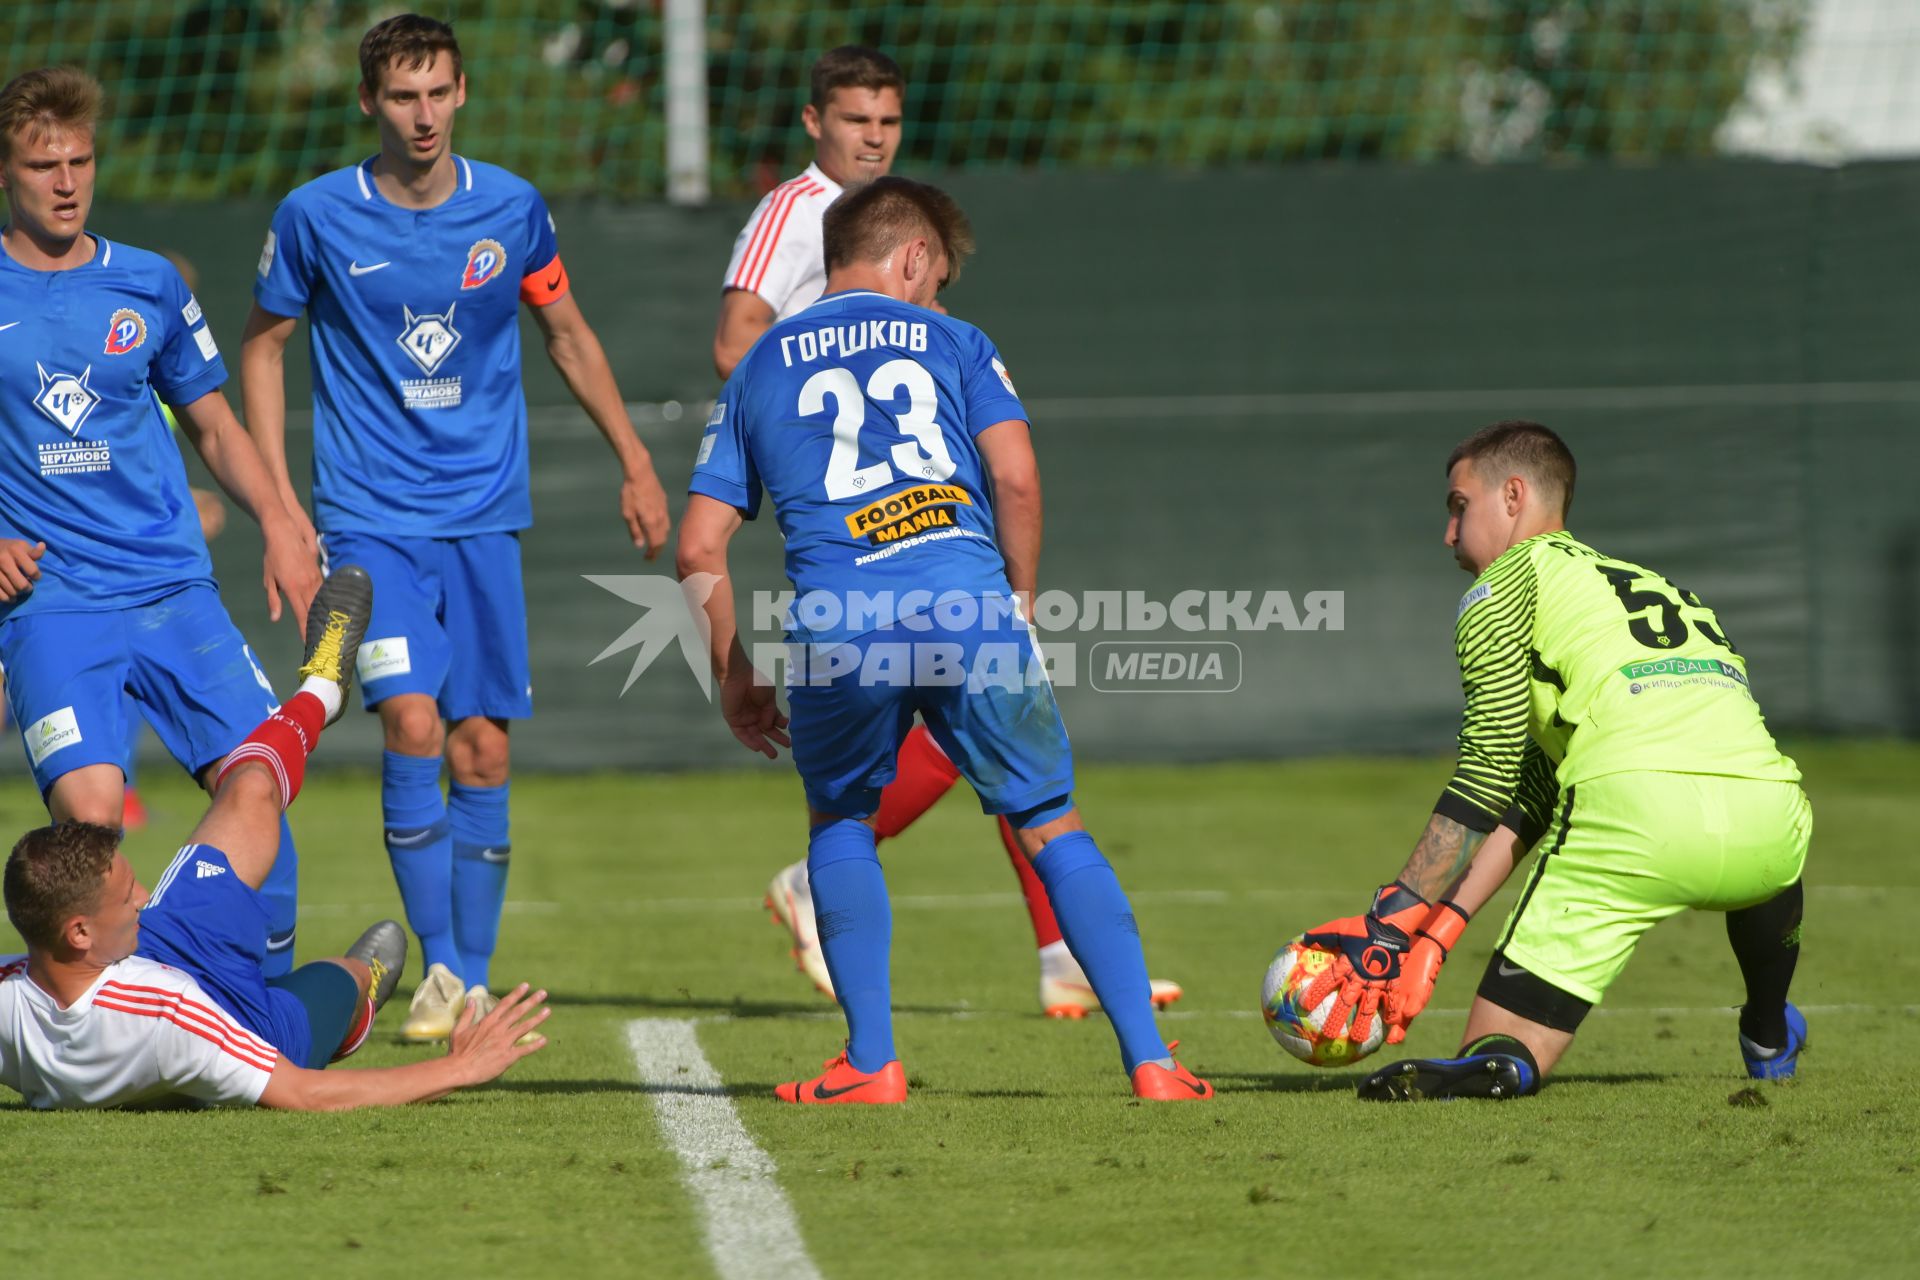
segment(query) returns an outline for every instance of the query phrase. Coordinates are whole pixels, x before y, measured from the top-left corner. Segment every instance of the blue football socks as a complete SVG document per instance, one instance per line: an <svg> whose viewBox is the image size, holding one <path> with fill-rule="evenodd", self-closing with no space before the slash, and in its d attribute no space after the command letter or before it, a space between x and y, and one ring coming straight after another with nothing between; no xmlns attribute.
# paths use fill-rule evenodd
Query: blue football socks
<svg viewBox="0 0 1920 1280"><path fill-rule="evenodd" d="M1071 832L1047 842L1032 863L1046 890L1065 941L1087 976L1117 1035L1126 1072L1130 1075L1142 1062L1165 1062L1170 1054L1154 1020L1149 979L1132 908L1113 870L1088 833Z"/></svg>
<svg viewBox="0 0 1920 1280"><path fill-rule="evenodd" d="M875 1073L896 1057L891 1024L889 958L891 935L890 907L873 829L854 819L834 819L810 828L808 873L820 942L837 997L848 1023L848 1060L856 1070Z"/></svg>
<svg viewBox="0 0 1920 1280"><path fill-rule="evenodd" d="M468 985L488 985L490 962L497 943L508 878L510 848L508 783L495 787L475 787L454 782L449 786L447 808L452 840L452 913L455 945L466 967L463 978Z"/></svg>
<svg viewBox="0 0 1920 1280"><path fill-rule="evenodd" d="M454 939L452 896L452 835L440 784L441 756L407 756L388 751L383 754L382 781L382 807L386 846L409 924L422 943L423 968L439 962L457 975L463 975L463 964Z"/></svg>
<svg viewBox="0 0 1920 1280"><path fill-rule="evenodd" d="M262 972L269 978L284 976L293 970L298 894L298 857L289 823L283 811L280 822L280 838L275 860L259 890L268 909L268 937L266 954L262 962Z"/></svg>

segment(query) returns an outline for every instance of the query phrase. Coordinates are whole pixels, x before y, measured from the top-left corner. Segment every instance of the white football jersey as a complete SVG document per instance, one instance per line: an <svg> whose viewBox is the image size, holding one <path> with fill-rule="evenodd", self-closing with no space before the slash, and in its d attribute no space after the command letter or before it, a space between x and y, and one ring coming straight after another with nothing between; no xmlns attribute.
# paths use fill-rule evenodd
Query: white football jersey
<svg viewBox="0 0 1920 1280"><path fill-rule="evenodd" d="M218 1007L188 973L136 956L108 967L88 991L65 1010L28 978L26 956L0 956L0 1082L20 1093L31 1107L41 1109L110 1107L180 1095L212 1104L257 1104L279 1055L275 1049Z"/></svg>
<svg viewBox="0 0 1920 1280"><path fill-rule="evenodd" d="M812 163L802 174L779 186L764 197L737 238L725 280L725 288L747 290L760 296L776 312L776 320L787 318L815 302L824 293L826 278L823 249L823 220L826 210L843 190Z"/></svg>

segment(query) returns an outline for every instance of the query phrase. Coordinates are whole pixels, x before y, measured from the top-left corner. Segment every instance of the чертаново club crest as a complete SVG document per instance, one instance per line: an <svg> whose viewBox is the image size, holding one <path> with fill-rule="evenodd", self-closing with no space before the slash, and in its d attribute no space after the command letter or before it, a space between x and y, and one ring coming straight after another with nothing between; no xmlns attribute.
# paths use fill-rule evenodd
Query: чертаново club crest
<svg viewBox="0 0 1920 1280"><path fill-rule="evenodd" d="M122 308L115 311L111 318L104 349L105 354L114 355L127 354L142 345L147 333L147 326L143 317L136 311L130 308Z"/></svg>
<svg viewBox="0 0 1920 1280"><path fill-rule="evenodd" d="M499 275L505 267L507 255L503 245L495 239L487 238L478 241L471 246L461 279L461 289L473 289L484 285Z"/></svg>

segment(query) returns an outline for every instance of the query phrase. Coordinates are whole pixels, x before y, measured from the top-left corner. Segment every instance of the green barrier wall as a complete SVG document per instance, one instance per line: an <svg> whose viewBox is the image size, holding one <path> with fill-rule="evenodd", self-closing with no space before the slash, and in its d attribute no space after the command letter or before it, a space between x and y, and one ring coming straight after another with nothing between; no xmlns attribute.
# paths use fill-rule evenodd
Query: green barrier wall
<svg viewBox="0 0 1920 1280"><path fill-rule="evenodd" d="M982 250L949 305L993 334L1034 413L1049 502L1043 586L1171 599L1181 590L1343 592L1343 629L1124 638L1238 643L1241 677L1234 693L1100 692L1086 685L1090 646L1117 633L1070 631L1082 681L1061 696L1083 757L1180 759L1445 748L1461 703L1450 646L1454 601L1467 584L1441 545L1444 455L1457 438L1497 417L1537 417L1564 431L1583 465L1572 527L1609 552L1648 563L1707 598L1751 662L1756 691L1776 727L1911 735L1920 725L1915 645L1920 525L1911 491L1920 469L1920 317L1905 294L1916 273L1920 165L1831 169L1711 164L1664 169L1335 169L1197 176L969 175L951 184L973 215ZM631 654L588 666L641 612L581 576L656 572L623 543L609 457L532 344L529 359L537 523L524 542L538 715L515 732L521 767L747 765L671 649L620 697ZM671 491L681 493L712 382L706 359L719 278L744 206L695 211L584 205L556 209L564 255L631 400L687 404L677 422L648 407L642 429ZM101 211L108 235L188 252L204 271L202 298L235 365L249 278L270 207ZM278 678L296 661L290 627L268 632L258 594L258 538L241 519L215 550L231 610ZM778 537L765 520L742 535L734 558L743 589L779 586ZM335 762L373 763L378 734L357 712L327 751ZM304 339L290 357L297 405L304 396Z"/></svg>

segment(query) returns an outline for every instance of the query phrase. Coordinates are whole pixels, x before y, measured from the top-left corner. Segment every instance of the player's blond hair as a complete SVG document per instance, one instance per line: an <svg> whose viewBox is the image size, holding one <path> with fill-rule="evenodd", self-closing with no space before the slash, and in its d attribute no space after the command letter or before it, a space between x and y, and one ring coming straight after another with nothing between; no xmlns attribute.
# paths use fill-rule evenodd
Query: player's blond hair
<svg viewBox="0 0 1920 1280"><path fill-rule="evenodd" d="M46 951L58 945L64 925L76 915L89 914L98 909L105 882L122 835L116 828L87 823L70 822L28 831L14 846L4 869L4 898L7 917L28 946Z"/></svg>
<svg viewBox="0 0 1920 1280"><path fill-rule="evenodd" d="M31 141L58 129L93 130L99 117L102 100L101 86L90 74L73 67L56 66L34 69L18 75L0 89L0 164L10 159L15 138Z"/></svg>
<svg viewBox="0 0 1920 1280"><path fill-rule="evenodd" d="M1563 521L1573 500L1577 469L1571 450L1557 434L1541 423L1525 420L1505 420L1481 429L1455 446L1446 462L1448 475L1461 460L1470 460L1482 480L1501 483L1507 475L1519 474L1527 478L1550 501L1557 499Z"/></svg>
<svg viewBox="0 0 1920 1280"><path fill-rule="evenodd" d="M969 220L953 197L931 185L896 176L885 176L845 193L831 204L823 218L823 249L827 270L857 262L879 262L916 235L926 235L941 242L948 256L948 274L942 286L958 281L964 263L976 249Z"/></svg>

